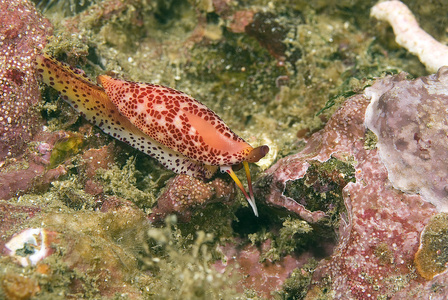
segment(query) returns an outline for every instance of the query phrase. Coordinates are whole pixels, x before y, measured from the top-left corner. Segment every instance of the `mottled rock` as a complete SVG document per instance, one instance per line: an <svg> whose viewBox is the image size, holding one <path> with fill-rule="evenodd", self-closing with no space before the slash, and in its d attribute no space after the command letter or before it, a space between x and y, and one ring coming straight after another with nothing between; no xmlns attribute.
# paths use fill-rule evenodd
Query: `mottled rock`
<svg viewBox="0 0 448 300"><path fill-rule="evenodd" d="M114 162L114 148L112 144L110 144L99 149L94 149L92 148L84 152L82 156L82 161L79 168L82 175L83 180L85 181L84 186L84 190L88 193L95 196L103 194L103 188L98 180L95 179L95 177L97 170L102 169L107 170Z"/></svg>
<svg viewBox="0 0 448 300"><path fill-rule="evenodd" d="M237 288L238 292L242 292L246 289L255 291L259 297L267 299L271 298L274 293L279 291L282 285L292 272L296 268L304 265L311 256L311 253L307 253L300 256L300 258L292 255L287 255L278 261L273 261L269 259L260 262L261 256L265 254L270 248L270 241L267 240L259 247L250 244L240 248L236 247L232 243L219 248L224 253L224 259L220 260L214 265L216 269L222 272L225 270L232 270L237 273L245 275Z"/></svg>
<svg viewBox="0 0 448 300"><path fill-rule="evenodd" d="M39 135L39 140L35 147L31 147L24 155L17 159L9 160L2 165L3 168L0 171L0 199L8 200L13 197L20 196L26 192L44 190L49 186L51 182L67 172L65 165L58 165L51 168L51 157L54 145L64 133L63 131L54 133L42 132Z"/></svg>
<svg viewBox="0 0 448 300"><path fill-rule="evenodd" d="M33 65L34 58L38 52L42 50L46 42L46 38L52 31L52 27L48 20L42 17L35 9L33 4L24 0L0 0L0 84L2 88L2 93L0 109L0 162L7 157L15 157L23 152L27 144L42 127L43 122L38 112L34 107L40 100L40 92L34 76Z"/></svg>
<svg viewBox="0 0 448 300"><path fill-rule="evenodd" d="M298 201L284 194L288 183L298 180L304 177L308 169L313 161L322 162L329 160L332 156L338 158L342 158L346 157L358 149L363 149L364 141L359 138L364 136L365 129L363 125L365 107L368 103L363 97L359 96L345 103L344 108L339 110L328 122L324 129L312 135L306 146L300 153L284 158L267 170L263 176L256 185L256 191L269 205L277 207L283 207L297 214L306 221L314 223L320 220L326 216L325 212L319 210L311 211ZM265 185L271 186L266 190Z"/></svg>
<svg viewBox="0 0 448 300"><path fill-rule="evenodd" d="M316 222L325 217L325 212L308 210L295 199L284 195L289 182L303 178L309 172L311 164L317 161L322 162L327 161L332 157L350 164L354 167L355 181L346 183L342 190L343 197L347 211L346 215L342 214L338 230L339 238L338 245L329 259L321 260L314 273L309 299L324 294L335 299L374 299L391 297L399 291L402 297L407 298L416 293L427 296L431 293L427 286L419 283L423 280L414 270L414 256L419 246L419 235L436 210L432 204L425 202L418 194L406 194L394 188L388 178L388 171L381 161L377 150L368 145L370 136L364 125L365 110L369 102L364 95L356 95L347 100L343 105L331 118L323 129L312 136L304 149L297 154L282 159L267 171L257 185L257 192L259 196L267 195L266 204L281 207L296 213L307 221ZM269 190L264 184L269 183ZM341 176L347 175L342 171Z"/></svg>
<svg viewBox="0 0 448 300"><path fill-rule="evenodd" d="M163 221L168 214L176 214L180 222L185 222L189 221L194 210L214 202L218 202L230 203L234 198L235 190L233 184L230 184L219 178L207 183L201 180L185 175L178 175L167 183L164 193L158 199L157 206L153 210L149 217L151 222L159 223Z"/></svg>
<svg viewBox="0 0 448 300"><path fill-rule="evenodd" d="M448 206L448 135L448 67L442 67L436 74L407 81L405 72L395 77L389 76L377 82L366 90L365 95L372 99L366 113L366 126L378 136L377 146L381 160L387 168L388 176L394 187L408 193L420 193L424 199L436 205L439 211L448 212Z"/></svg>

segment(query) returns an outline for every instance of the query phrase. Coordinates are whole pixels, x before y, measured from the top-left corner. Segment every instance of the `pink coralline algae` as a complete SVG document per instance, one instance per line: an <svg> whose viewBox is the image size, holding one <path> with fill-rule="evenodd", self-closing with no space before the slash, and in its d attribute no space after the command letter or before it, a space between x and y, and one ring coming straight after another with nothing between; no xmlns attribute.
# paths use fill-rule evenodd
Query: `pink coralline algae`
<svg viewBox="0 0 448 300"><path fill-rule="evenodd" d="M52 147L49 142L51 134L43 131L44 123L36 106L40 102L41 96L37 82L35 79L33 62L37 53L41 51L52 30L51 24L36 11L33 4L27 1L14 0L12 1L0 0L0 80L1 90L0 105L0 166L3 170L0 174L0 199L8 199L36 187L35 183L48 184L51 180L66 172L61 167L48 171L48 160ZM31 141L36 143L35 151L26 151Z"/></svg>
<svg viewBox="0 0 448 300"><path fill-rule="evenodd" d="M235 272L245 275L237 289L240 293L247 289L251 289L257 292L258 296L268 299L271 298L274 293L280 289L282 285L292 272L296 268L304 265L307 260L312 256L309 252L299 257L288 255L282 258L281 261L273 261L269 259L260 262L261 256L267 252L271 247L269 239L259 247L255 245L249 244L241 248L236 247L232 243L219 248L224 253L224 259L216 262L214 266L218 271L225 272L223 271L230 268Z"/></svg>
<svg viewBox="0 0 448 300"><path fill-rule="evenodd" d="M442 67L437 74L409 81L404 79L405 73L400 76L384 78L366 90L366 95L371 98L371 103L367 109L366 120L366 126L378 136L378 146L380 158L388 170L389 178L395 188L412 193L420 193L425 200L431 202L441 211L448 212L448 140L448 122L447 118L448 104L448 67Z"/></svg>
<svg viewBox="0 0 448 300"><path fill-rule="evenodd" d="M149 221L156 223L160 223L170 214L176 214L180 222L188 222L193 214L194 210L198 209L210 203L216 202L229 203L234 200L235 190L232 183L230 184L219 178L207 183L203 181L187 175L178 175L167 183L164 193L158 199L157 205L149 216Z"/></svg>
<svg viewBox="0 0 448 300"><path fill-rule="evenodd" d="M32 63L37 52L41 50L46 42L46 38L52 30L51 24L44 18L38 14L33 5L29 1L11 0L0 0L0 84L2 88L0 107L0 161L9 156L13 157L20 155L33 136L42 126L42 121L38 113L33 107L40 99L40 92L34 76Z"/></svg>
<svg viewBox="0 0 448 300"><path fill-rule="evenodd" d="M344 155L348 155L363 148L365 142L359 138L364 136L365 129L363 125L365 107L359 104L362 99L366 103L368 102L363 98L350 100L345 104L344 109L339 110L328 122L325 129L314 134L309 140L305 149L296 155L289 156L281 160L265 172L265 174L259 181L258 191L262 197L261 198L265 197L268 204L272 206L285 208L295 213L305 220L312 223L322 220L326 215L325 211L317 210L308 210L305 205L288 196L284 194L287 184L303 178L313 162L324 162L330 159L332 156L344 160ZM262 186L266 184L271 185L270 189L266 191ZM339 176L346 176L342 174Z"/></svg>
<svg viewBox="0 0 448 300"><path fill-rule="evenodd" d="M0 200L0 234L1 232L0 239L0 249L2 249L8 237L5 233L10 229L14 228L14 226L34 217L40 213L41 209L36 207L28 206L23 206L15 205L5 202L7 201Z"/></svg>
<svg viewBox="0 0 448 300"><path fill-rule="evenodd" d="M308 299L327 293L334 299L402 299L417 295L425 299L442 299L446 292L446 284L448 276L444 273L426 282L415 269L414 259L419 246L420 235L432 216L437 212L436 208L417 194L407 194L393 187L387 170L380 158L378 149L371 149L372 134L364 126L365 112L369 102L365 95L356 95L346 101L342 107L334 114L323 129L312 136L303 150L297 154L282 159L272 166L258 182L256 192L260 200L264 195L267 205L286 208L310 222L317 222L327 217L327 212L310 209L298 199L285 195L289 185L305 176L313 164L336 158L353 166L356 182L347 182L341 190L347 213L342 214L338 230L339 241L331 257L320 262L315 271ZM392 102L397 97L412 95L416 99L415 86L419 84L414 81L404 81L403 75L385 79L391 82L400 81L400 90L389 94L394 96ZM420 88L420 95L424 98L436 92L438 75L417 79L429 85ZM425 102L425 106L435 105L434 110L427 108L423 114L427 117L419 119L414 118L412 123L418 128L417 122L427 122L437 109L443 111L437 102ZM395 110L388 115L388 122L392 124L408 111L406 107L398 105L388 105ZM438 128L447 122L432 118L433 122L427 127ZM419 131L419 139L414 143L421 143L428 140L427 136ZM382 131L400 130L399 126L394 126L383 127ZM429 162L432 168L447 168L445 163L438 167ZM440 287L436 290L430 290L434 283ZM341 171L340 178L347 176ZM409 138L414 139L414 131ZM383 102L383 108L386 99L380 98Z"/></svg>
<svg viewBox="0 0 448 300"><path fill-rule="evenodd" d="M50 161L51 155L54 145L66 132L61 131L56 133L40 132L38 141L34 151L28 151L23 157L9 161L3 164L3 169L0 173L0 199L8 200L12 197L17 196L30 191L36 191L47 188L52 181L62 175L66 174L66 168L62 164L50 169Z"/></svg>

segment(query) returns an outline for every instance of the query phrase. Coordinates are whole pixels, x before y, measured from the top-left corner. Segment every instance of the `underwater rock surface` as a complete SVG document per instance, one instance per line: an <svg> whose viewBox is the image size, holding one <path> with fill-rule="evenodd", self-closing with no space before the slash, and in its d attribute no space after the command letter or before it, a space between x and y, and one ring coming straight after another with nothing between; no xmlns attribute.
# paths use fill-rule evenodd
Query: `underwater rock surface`
<svg viewBox="0 0 448 300"><path fill-rule="evenodd" d="M407 81L404 73L394 77L390 76L380 80L366 90L365 95L372 100L366 112L366 126L378 136L378 147L381 160L387 168L390 180L396 188L405 192L421 194L424 199L434 204L439 211L448 212L448 158L446 154L448 150L448 122L447 118L448 106L448 67L442 67L436 74Z"/></svg>
<svg viewBox="0 0 448 300"><path fill-rule="evenodd" d="M46 43L46 38L52 33L52 26L48 20L40 15L30 2L15 0L11 1L3 0L0 3L0 18L1 22L0 29L0 83L2 90L0 110L0 162L7 157L15 157L23 152L28 143L42 126L43 122L34 106L40 101L41 97L37 82L34 77L33 62L37 51L41 51Z"/></svg>
<svg viewBox="0 0 448 300"><path fill-rule="evenodd" d="M221 202L227 205L233 201L235 194L235 190L233 185L226 183L221 177L207 183L203 181L190 176L181 174L176 176L167 183L164 193L160 195L157 202L157 206L152 209L152 213L148 217L152 223L163 223L166 217L171 214L176 214L180 222L186 222L190 221L192 213L195 209L199 209L205 207L208 203Z"/></svg>
<svg viewBox="0 0 448 300"><path fill-rule="evenodd" d="M305 176L314 161L323 162L333 158L350 163L354 167L356 181L345 183L342 192L348 215L342 215L338 232L339 242L332 256L327 260L321 260L314 273L311 288L306 299L325 295L338 299L351 299L406 298L416 294L427 300L430 296L441 300L447 291L442 285L434 293L430 288L434 283L441 284L447 281L445 272L430 281L425 281L419 274L422 268L415 270L414 258L419 246L420 234L438 209L426 201L423 196L413 193L404 193L394 187L391 181L397 174L391 174L383 163L380 153L382 146L395 149L395 155L389 154L388 158L399 163L399 158L404 156L400 175L410 179L418 172L409 170L409 165L422 167L424 176L446 176L447 165L440 153L447 136L446 122L441 116L446 114L439 101L445 101L447 92L442 89L444 72L443 68L438 74L413 80L405 80L403 74L377 81L366 93L370 95L372 90L376 91L388 84L384 90L394 97L391 104L385 105L385 96L380 98L378 109L390 108L387 113L376 113L372 115L382 117L378 149L371 146L371 135L364 125L365 112L369 102L365 95L357 95L349 98L327 123L324 129L314 134L301 152L282 159L264 173L257 186L257 194L265 197L266 205L285 208L310 222L317 222L327 215L322 211L310 211L296 199L286 196L285 191L289 183ZM433 139L427 146L434 145L433 153L426 159L416 156L421 162L411 160L406 164L405 160L412 156L406 153L397 153L393 137L403 140L398 134L407 135L416 144ZM409 98L409 94L422 102L419 106L400 105L401 97ZM445 248L434 251L427 255L444 255ZM411 154L423 149L409 146ZM420 118L408 114L413 111L420 112ZM407 127L398 120L409 120ZM421 274L426 278L431 279L434 275ZM417 132L408 128L421 128ZM442 273L439 266L436 273ZM340 177L347 176L342 171ZM428 134L441 135L429 137ZM420 136L416 140L414 133ZM395 128L399 133L392 133ZM390 90L396 84L396 89Z"/></svg>
<svg viewBox="0 0 448 300"><path fill-rule="evenodd" d="M41 100L41 93L37 82L34 76L33 62L36 55L45 46L47 37L51 35L53 27L50 22L36 11L35 7L28 1L0 1L0 20L2 20L0 27L0 84L2 91L0 102L0 199L8 199L21 193L44 186L48 186L50 182L65 172L62 168L48 169L48 157L51 151L50 140L55 140L58 135L44 131L44 122L37 107ZM30 147L30 142L35 142L35 147Z"/></svg>
<svg viewBox="0 0 448 300"><path fill-rule="evenodd" d="M126 78L167 84L193 94L216 110L229 124L252 142L273 144L282 159L257 182L257 194L262 214L256 219L241 208L232 185L218 178L212 183L199 182L180 176L168 181L172 174L138 152L109 139L72 111L47 90L42 90L43 102L28 63L30 46L41 50L52 27L28 1L0 1L0 38L0 56L8 63L0 66L3 93L0 127L0 200L0 226L2 255L0 259L0 298L42 299L77 298L132 299L222 299L269 298L296 299L337 298L347 299L392 298L443 299L447 293L448 277L445 273L446 253L446 216L434 215L437 210L418 195L404 194L393 187L372 141L373 134L364 130L364 114L368 101L361 94L352 98L329 120L325 129L317 132L347 97L361 91L369 78L404 69L415 75L425 74L417 59L394 46L384 27L369 20L368 11L375 1L309 2L276 1L248 3L223 0L203 1L122 1L118 0L84 1L82 7L75 1L35 1L39 7L46 6L56 29L46 50L62 60L82 67L90 77L108 70ZM29 227L58 232L58 239L50 246L54 252L33 266L23 267L5 253L5 243ZM447 6L441 2L429 3L419 0L413 7L421 7L422 24L444 36L443 17L433 13ZM150 213L160 221L170 213L177 214L178 224L173 219L158 229L147 220ZM309 137L306 148L296 155L297 138ZM23 55L20 66L10 62ZM26 240L22 251L34 246ZM261 170L253 166L255 180ZM411 83L403 82L403 90ZM23 118L15 119L17 111Z"/></svg>

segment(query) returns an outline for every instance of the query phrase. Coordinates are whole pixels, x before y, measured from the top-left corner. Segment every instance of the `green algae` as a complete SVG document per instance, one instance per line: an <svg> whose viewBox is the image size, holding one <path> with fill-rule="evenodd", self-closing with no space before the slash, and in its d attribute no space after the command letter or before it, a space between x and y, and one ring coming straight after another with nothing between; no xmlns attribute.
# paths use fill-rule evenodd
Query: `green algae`
<svg viewBox="0 0 448 300"><path fill-rule="evenodd" d="M16 161L14 160L7 160L9 159L5 160L3 165L2 165L0 169L0 173L7 173L13 171L20 170L24 170L29 168L29 163L26 161L22 161L19 163L12 163Z"/></svg>
<svg viewBox="0 0 448 300"><path fill-rule="evenodd" d="M160 229L151 229L148 234L153 241L146 250L148 258L144 260L145 265L156 274L157 281L150 286L151 295L160 299L237 299L238 294L235 291L235 284L238 278L236 275L230 275L229 270L224 273L220 273L210 266L214 260L210 250L213 246L213 242L214 238L212 234L202 231L198 231L194 237L185 235L175 226L175 218L167 218L167 226ZM186 247L185 242L191 245Z"/></svg>
<svg viewBox="0 0 448 300"><path fill-rule="evenodd" d="M290 276L284 283L282 291L278 293L275 297L275 299L292 299L296 300L305 299L306 295L307 295L309 286L311 282L312 277L314 270L317 266L318 262L316 260L312 260L300 268L295 269Z"/></svg>
<svg viewBox="0 0 448 300"><path fill-rule="evenodd" d="M307 244L312 240L312 234L313 228L306 222L302 220L290 217L286 217L277 233L265 229L256 233L247 235L252 244L260 245L265 241L270 240L271 242L270 249L260 256L260 262L267 260L274 262L278 261L287 255L294 252L299 253L307 248Z"/></svg>
<svg viewBox="0 0 448 300"><path fill-rule="evenodd" d="M76 176L71 176L67 179L53 182L51 190L60 201L61 201L68 207L75 210L92 209L95 205L95 201L96 201L94 196L84 191L83 187Z"/></svg>
<svg viewBox="0 0 448 300"><path fill-rule="evenodd" d="M125 164L121 167L115 164L108 169L98 169L96 177L102 185L106 194L111 195L115 195L133 202L134 203L143 208L150 208L156 203L156 195L154 192L153 188L161 178L167 179L167 176L171 176L169 173L165 176L163 176L164 170L162 170L162 174L156 177L156 180L151 182L151 177L145 177L146 185L150 185L146 189L138 188L137 185L137 179L141 176L140 172L136 169L136 157L130 157Z"/></svg>
<svg viewBox="0 0 448 300"><path fill-rule="evenodd" d="M368 150L372 150L375 149L378 141L378 138L371 130L367 130L365 135L364 142L364 148Z"/></svg>
<svg viewBox="0 0 448 300"><path fill-rule="evenodd" d="M340 215L345 209L342 192L342 190L348 182L355 182L355 169L351 163L339 160L335 158L332 158L322 163L316 161L311 163L304 177L293 181L287 181L284 195L293 199L297 202L303 204L305 208L311 211L324 211L327 215L321 222L325 223L331 226L338 226Z"/></svg>
<svg viewBox="0 0 448 300"><path fill-rule="evenodd" d="M171 218L166 226L161 228L153 228L146 219L144 209L153 205L150 201L154 196L136 188L140 174L136 167L136 157L130 157L121 168L116 163L108 170L98 170L96 178L100 181L109 197L121 195L141 206L144 210L139 210L120 200L122 209L115 210L105 213L95 210L96 199L92 195L85 193L75 173L62 180L54 182L49 192L42 195L25 195L17 199L17 203L23 205L37 205L45 210L42 214L13 228L6 234L10 235L23 229L34 227L43 227L58 233L58 239L52 244L56 252L44 260L43 264L50 270L43 275L38 272L39 268L27 268L23 275L30 280L38 283L40 290L34 299L64 299L68 297L75 297L127 299L130 295L142 293L143 297L149 299L171 299L181 296L187 299L236 299L237 295L229 283L235 278L218 272L209 265L217 259L222 258L220 252L216 251L216 245L231 239L232 232L229 219L233 210L221 210L218 203L194 214L190 223L177 225ZM6 257L1 264L8 266L5 270L22 269ZM161 185L162 177L151 183ZM102 282L106 279L108 283L107 290ZM124 285L129 287L124 291L119 288ZM145 274L150 269L153 275ZM205 229L213 233L204 233ZM7 276L2 271L0 276Z"/></svg>
<svg viewBox="0 0 448 300"><path fill-rule="evenodd" d="M380 243L375 247L374 252L375 255L378 259L380 264L385 265L394 263L394 259L393 250L389 248L389 246L385 243Z"/></svg>
<svg viewBox="0 0 448 300"><path fill-rule="evenodd" d="M44 260L36 267L21 268L7 257L2 257L2 264L6 267L1 270L2 275L6 276L12 270L38 282L40 290L33 299L65 299L69 297L80 297L97 298L102 293L109 293L109 290L104 287L105 282L109 282L110 294L114 294L115 289L119 290L124 282L131 283L131 279L136 270L137 262L135 255L139 250L135 248L144 243L142 237L148 226L143 213L136 211L132 212L132 218L122 218L126 212L121 211L121 215L113 212L103 213L90 211L68 213L51 210L28 221L21 225L22 229L42 227L54 233L49 241L54 253ZM130 288L127 292L132 293L134 288Z"/></svg>
<svg viewBox="0 0 448 300"><path fill-rule="evenodd" d="M72 0L67 1L49 0L34 0L31 2L35 3L36 7L47 14L51 14L53 12L58 14L62 13L64 17L71 16L77 14L81 12L91 5L94 1L82 0L78 1Z"/></svg>
<svg viewBox="0 0 448 300"><path fill-rule="evenodd" d="M54 144L51 154L49 168L53 168L68 158L73 156L80 152L82 147L84 143L84 139L81 135L77 134L72 135L68 136L61 139Z"/></svg>
<svg viewBox="0 0 448 300"><path fill-rule="evenodd" d="M174 217L168 218L167 225L161 228L152 228L142 211L129 206L108 212L90 211L76 211L65 208L64 201L59 201L60 208L54 206L58 201L50 200L51 192L45 198L53 206L45 212L21 225L22 229L33 227L43 227L58 234L51 244L55 252L43 261L38 267L22 268L6 257L1 258L2 268L0 277L8 276L12 272L23 275L28 280L39 284L39 291L34 299L63 299L73 297L128 299L128 297L142 296L146 299L229 299L238 299L231 282L236 282L237 277L216 271L211 265L220 255L215 249L217 240L212 234L201 230L187 233L179 228ZM38 197L31 199L26 197L20 201L24 204L28 201L36 202ZM0 296L3 291L0 287Z"/></svg>

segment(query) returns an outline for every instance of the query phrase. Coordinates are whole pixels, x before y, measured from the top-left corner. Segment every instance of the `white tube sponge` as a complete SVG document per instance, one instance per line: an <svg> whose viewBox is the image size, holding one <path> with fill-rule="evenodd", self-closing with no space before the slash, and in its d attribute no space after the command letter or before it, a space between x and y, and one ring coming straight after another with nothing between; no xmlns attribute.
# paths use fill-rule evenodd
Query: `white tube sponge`
<svg viewBox="0 0 448 300"><path fill-rule="evenodd" d="M376 4L371 10L371 16L379 20L388 22L392 27L396 37L396 42L401 46L405 48L410 52L418 56L420 60L426 67L429 72L436 72L441 66L448 66L448 47L439 42L419 27L419 24L412 13L406 5L399 1L386 1Z"/></svg>

